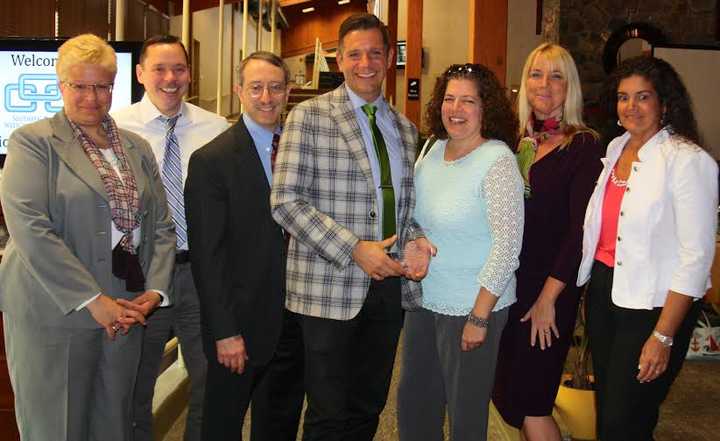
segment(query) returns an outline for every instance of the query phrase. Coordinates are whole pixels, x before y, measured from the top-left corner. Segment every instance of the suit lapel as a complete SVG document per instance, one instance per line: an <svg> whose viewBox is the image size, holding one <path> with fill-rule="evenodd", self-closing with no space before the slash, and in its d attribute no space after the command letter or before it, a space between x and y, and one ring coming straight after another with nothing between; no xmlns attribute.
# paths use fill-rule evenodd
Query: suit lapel
<svg viewBox="0 0 720 441"><path fill-rule="evenodd" d="M357 116L346 90L343 84L332 92L331 104L335 111L330 113L334 118L334 122L337 126L347 146L363 173L370 187L374 189L375 186L369 159L360 127L357 121Z"/></svg>
<svg viewBox="0 0 720 441"><path fill-rule="evenodd" d="M253 140L241 116L238 122L233 127L233 133L235 140L235 150L237 154L236 158L240 163L239 165L243 170L248 169L252 172L252 177L256 182L257 187L263 190L263 196L269 199L270 193L270 187L260 158ZM252 161L251 167L247 167L246 161Z"/></svg>
<svg viewBox="0 0 720 441"><path fill-rule="evenodd" d="M75 137L74 133L63 112L58 112L53 118L52 122L55 136L60 141L53 144L53 147L63 162L84 182L104 199L109 199L101 178L97 170L90 161L80 143ZM145 179L142 179L143 174L142 159L131 142L122 136L121 141L132 172L135 177L139 198L142 202L146 184Z"/></svg>
<svg viewBox="0 0 720 441"><path fill-rule="evenodd" d="M142 178L144 175L142 160L141 156L133 144L129 140L121 138L121 142L125 151L132 172L135 178L139 200L143 202L143 197L146 185L146 180Z"/></svg>
<svg viewBox="0 0 720 441"><path fill-rule="evenodd" d="M108 201L108 196L105 190L97 169L93 166L82 147L79 140L76 139L69 123L63 112L56 113L51 122L56 142L52 143L52 146L62 161L84 182L104 199Z"/></svg>

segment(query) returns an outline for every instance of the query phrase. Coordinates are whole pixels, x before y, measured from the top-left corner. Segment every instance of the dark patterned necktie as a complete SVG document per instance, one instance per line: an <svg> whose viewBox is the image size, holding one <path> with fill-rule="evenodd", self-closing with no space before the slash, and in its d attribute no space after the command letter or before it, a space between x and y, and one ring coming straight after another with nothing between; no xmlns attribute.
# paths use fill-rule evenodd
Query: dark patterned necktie
<svg viewBox="0 0 720 441"><path fill-rule="evenodd" d="M180 114L170 118L162 118L167 126L165 141L165 151L162 170L162 180L165 187L169 206L176 227L177 243L178 249L187 242L187 229L185 217L182 178L182 167L180 150L174 130Z"/></svg>
<svg viewBox="0 0 720 441"><path fill-rule="evenodd" d="M383 240L395 234L396 229L395 210L395 199L388 153L384 139L376 121L375 115L377 110L376 106L369 104L362 105L363 112L368 116L370 126L372 133L373 142L379 164L381 177L380 187L382 192L383 206L382 208L383 218L382 222Z"/></svg>
<svg viewBox="0 0 720 441"><path fill-rule="evenodd" d="M275 166L275 163L277 155L280 137L280 133L274 133L272 139L271 161L271 169L274 173Z"/></svg>

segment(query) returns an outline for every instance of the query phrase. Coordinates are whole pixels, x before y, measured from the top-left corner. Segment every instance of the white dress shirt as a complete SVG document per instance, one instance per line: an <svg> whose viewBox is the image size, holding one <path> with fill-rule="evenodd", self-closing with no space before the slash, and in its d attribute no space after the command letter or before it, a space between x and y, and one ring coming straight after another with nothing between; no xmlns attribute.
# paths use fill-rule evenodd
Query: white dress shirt
<svg viewBox="0 0 720 441"><path fill-rule="evenodd" d="M616 243L614 274L611 296L614 304L621 307L635 309L650 309L663 306L669 290L700 299L710 286L710 270L714 255L717 224L718 190L718 168L714 159L697 145L670 134L666 127L656 134L638 151L639 161L633 163L620 210ZM603 199L608 178L630 136L627 132L611 142L603 159L604 167L587 208L584 225L583 254L577 281L578 286L585 284L590 276L601 228Z"/></svg>
<svg viewBox="0 0 720 441"><path fill-rule="evenodd" d="M187 176L188 163L192 153L209 142L229 127L227 120L223 117L205 110L189 103L182 102L180 110L181 115L177 122L174 132L181 150L181 156L183 187ZM133 132L147 140L151 147L161 171L165 152L165 138L167 130L167 126L163 119L164 115L154 106L146 93L140 102L119 110L111 114L119 127ZM179 248L188 249L187 242Z"/></svg>

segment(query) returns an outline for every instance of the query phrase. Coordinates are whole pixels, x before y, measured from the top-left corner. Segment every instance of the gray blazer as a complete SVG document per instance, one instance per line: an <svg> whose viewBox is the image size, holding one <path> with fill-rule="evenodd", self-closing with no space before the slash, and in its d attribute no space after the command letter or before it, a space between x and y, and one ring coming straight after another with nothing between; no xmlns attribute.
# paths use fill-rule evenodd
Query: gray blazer
<svg viewBox="0 0 720 441"><path fill-rule="evenodd" d="M273 179L271 202L273 217L292 236L289 243L287 266L287 308L294 312L311 316L343 320L352 319L363 306L371 279L351 258L352 251L359 240L377 240L378 222L375 186L369 161L361 130L345 86L341 87L295 106L287 118L280 143ZM404 171L398 197L398 245L400 250L408 240L414 239L418 228L412 217L415 201L413 181L413 165L416 153L417 130L409 120L391 108L391 112L402 141L402 163ZM407 310L420 305L421 288L418 283L402 278L402 302Z"/></svg>
<svg viewBox="0 0 720 441"><path fill-rule="evenodd" d="M0 197L10 238L0 266L0 309L7 314L41 322L46 326L85 328L100 327L86 308L75 312L77 307L100 292L112 297L132 298L137 293L111 292L112 281L111 218L108 197L99 175L75 137L65 114L61 111L51 118L41 120L15 130L9 140L3 178L0 184ZM131 132L120 130L120 137L136 179L142 213L139 257L146 279L146 288L168 292L175 255L175 232L155 159L146 141Z"/></svg>

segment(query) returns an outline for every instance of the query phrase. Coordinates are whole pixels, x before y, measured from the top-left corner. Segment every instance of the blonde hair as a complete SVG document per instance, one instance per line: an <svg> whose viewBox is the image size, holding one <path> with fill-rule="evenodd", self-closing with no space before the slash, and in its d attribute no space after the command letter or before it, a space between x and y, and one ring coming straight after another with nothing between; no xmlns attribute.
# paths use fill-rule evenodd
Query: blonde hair
<svg viewBox="0 0 720 441"><path fill-rule="evenodd" d="M532 109L528 101L526 85L530 71L535 61L539 57L545 58L554 70L560 71L566 80L566 97L563 105L562 118L560 122L566 137L561 146L563 147L570 143L575 133L587 132L598 138L597 133L585 125L582 118L583 101L580 80L574 60L567 50L560 46L552 43L543 43L530 53L525 63L522 73L520 88L517 100L518 104L519 132L521 137L525 136Z"/></svg>
<svg viewBox="0 0 720 441"><path fill-rule="evenodd" d="M92 34L82 34L68 40L62 44L58 50L58 59L56 65L56 71L59 81L66 81L69 71L73 66L84 64L92 64L101 66L110 72L114 76L117 72L117 64L115 51L104 39Z"/></svg>

